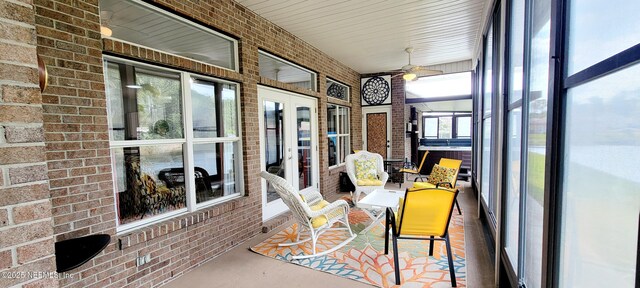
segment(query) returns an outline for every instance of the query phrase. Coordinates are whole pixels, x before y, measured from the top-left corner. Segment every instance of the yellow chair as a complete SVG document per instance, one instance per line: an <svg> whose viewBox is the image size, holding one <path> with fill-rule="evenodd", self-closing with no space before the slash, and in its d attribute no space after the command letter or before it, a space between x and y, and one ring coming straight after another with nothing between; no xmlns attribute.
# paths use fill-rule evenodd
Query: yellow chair
<svg viewBox="0 0 640 288"><path fill-rule="evenodd" d="M439 187L442 188L448 188L457 190L457 180L461 165L463 160L445 158L441 158L438 165L443 167L456 169L454 177L451 180L452 183L448 183L451 187ZM435 188L437 184L445 184L443 183L439 183L433 184L435 183L423 182L414 182L412 189ZM461 210L458 202L456 199L455 204L459 214L461 215Z"/></svg>
<svg viewBox="0 0 640 288"><path fill-rule="evenodd" d="M453 265L453 256L451 249L448 229L458 191L456 189L450 190L434 188L429 188L425 189L407 189L404 199L400 198L400 204L397 214L389 207L386 212L385 237L385 254L388 254L389 230L391 234L393 245L394 265L396 284L401 284L398 255L397 239L430 240L429 251L429 256L433 256L434 240L445 241L447 256L452 287L456 287L455 269Z"/></svg>
<svg viewBox="0 0 640 288"><path fill-rule="evenodd" d="M418 180L419 179L424 182L423 175L420 174L420 170L421 170L425 161L426 157L429 152L430 151L425 151L419 166L416 167L415 163L410 163L410 167L401 168L399 172L410 174L417 175L415 179L414 178L414 182Z"/></svg>

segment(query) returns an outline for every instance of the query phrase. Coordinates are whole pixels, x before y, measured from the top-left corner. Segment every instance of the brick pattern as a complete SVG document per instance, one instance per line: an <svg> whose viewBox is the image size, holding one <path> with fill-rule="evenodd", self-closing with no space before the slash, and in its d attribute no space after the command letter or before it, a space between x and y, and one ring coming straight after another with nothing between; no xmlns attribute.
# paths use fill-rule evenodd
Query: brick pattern
<svg viewBox="0 0 640 288"><path fill-rule="evenodd" d="M97 257L71 272L70 278L59 280L60 286L87 287L123 287L158 286L260 232L262 227L270 229L289 219L286 215L264 223L261 218L260 154L258 116L257 85L270 86L318 98L320 172L322 193L329 199L337 197L338 178L337 174L342 168L328 170L326 114L327 101L352 107L352 149L358 149L362 146L359 95L359 74L291 34L232 1L155 1L158 6L239 38L240 73L111 39L100 39L97 0L64 1L60 0L36 1L37 50L50 68L50 87L42 94L45 148L34 152L46 156L52 201L53 229L57 240L97 233L112 234L112 243ZM108 142L104 88L101 57L103 53L122 56L234 81L240 83L240 96L244 175L245 196L121 235L115 233L115 216ZM310 91L259 76L258 49L265 50L318 72L318 91ZM328 100L325 94L327 76L351 86L352 101ZM151 253L151 263L136 267L136 258ZM31 255L23 258L38 257L43 251L24 248ZM11 198L37 197L37 193Z"/></svg>
<svg viewBox="0 0 640 288"><path fill-rule="evenodd" d="M43 124L43 112L38 84L36 49L36 30L34 20L34 9L30 1L8 1L0 0L0 196L0 274L0 287L20 286L27 287L46 280L26 274L22 277L8 277L3 275L19 275L30 272L55 272L55 268L51 207L47 185L47 179L42 128ZM56 287L58 282L47 280L51 287Z"/></svg>

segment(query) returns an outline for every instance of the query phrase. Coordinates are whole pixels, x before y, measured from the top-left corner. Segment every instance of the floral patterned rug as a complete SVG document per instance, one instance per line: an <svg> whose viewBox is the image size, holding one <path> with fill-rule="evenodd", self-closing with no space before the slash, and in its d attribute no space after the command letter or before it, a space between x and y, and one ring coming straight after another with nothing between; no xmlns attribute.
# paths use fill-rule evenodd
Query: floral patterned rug
<svg viewBox="0 0 640 288"><path fill-rule="evenodd" d="M297 224L294 224L250 249L256 253L284 261L381 287L451 287L448 265L445 246L443 241L435 241L433 256L428 256L428 249L429 241L411 240L398 240L399 262L402 280L400 286L395 285L392 249L392 241L389 242L389 255L384 255L384 225L377 225L365 234L360 234L352 241L340 249L326 255L307 259L293 260L291 255L311 254L311 240L296 246L278 247L278 243L296 241ZM463 216L453 212L449 229L456 276L458 287L466 287L466 280L465 247ZM320 236L318 243L318 252L328 249L348 238L348 233L344 231L329 231ZM349 221L354 233L359 233L371 222L370 218L362 211L358 209L352 209L349 215Z"/></svg>

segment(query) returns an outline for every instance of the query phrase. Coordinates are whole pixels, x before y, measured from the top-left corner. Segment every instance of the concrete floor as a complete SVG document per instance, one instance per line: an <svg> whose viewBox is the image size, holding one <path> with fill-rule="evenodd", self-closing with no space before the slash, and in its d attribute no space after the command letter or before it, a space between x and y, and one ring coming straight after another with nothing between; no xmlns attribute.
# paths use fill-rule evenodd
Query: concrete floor
<svg viewBox="0 0 640 288"><path fill-rule="evenodd" d="M164 288L183 287L195 288L202 287L300 287L310 288L321 287L373 287L363 283L262 256L248 250L255 245L282 229L278 228L268 233L259 235L239 245L230 251L207 262L166 284ZM461 182L465 188L458 196L458 200L463 212L465 220L465 232L467 275L467 287L476 288L494 287L494 268L487 248L480 221L477 217L477 202L469 185ZM394 190L404 189L413 183L409 182L403 184L400 189L397 184L387 184L386 188ZM284 228L293 222L283 224Z"/></svg>

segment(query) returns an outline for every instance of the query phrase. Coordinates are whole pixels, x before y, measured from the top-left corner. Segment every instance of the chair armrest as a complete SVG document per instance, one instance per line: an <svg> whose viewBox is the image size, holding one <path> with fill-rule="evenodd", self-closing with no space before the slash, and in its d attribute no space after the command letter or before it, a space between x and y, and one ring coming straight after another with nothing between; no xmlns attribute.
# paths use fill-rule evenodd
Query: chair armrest
<svg viewBox="0 0 640 288"><path fill-rule="evenodd" d="M383 171L378 175L380 181L381 180L383 182L383 186L388 181L389 175L387 172Z"/></svg>
<svg viewBox="0 0 640 288"><path fill-rule="evenodd" d="M436 184L436 188L441 188L438 186L445 186L442 188L447 188L452 189L453 187L452 183L448 182L441 182Z"/></svg>
<svg viewBox="0 0 640 288"><path fill-rule="evenodd" d="M451 191L455 191L457 188L453 186L450 182L441 182L435 185L437 186L434 188L447 190ZM440 187L440 185L445 185L442 187Z"/></svg>
<svg viewBox="0 0 640 288"><path fill-rule="evenodd" d="M349 204L344 200L340 199L333 202L319 210L315 211L309 211L311 212L307 214L312 218L327 214L334 210L338 208L342 208L345 209L345 213L348 214L349 212Z"/></svg>
<svg viewBox="0 0 640 288"><path fill-rule="evenodd" d="M315 205L315 204L323 199L322 195L316 190L314 189L308 189L304 191L298 193L303 197L304 202L305 202L309 205Z"/></svg>

